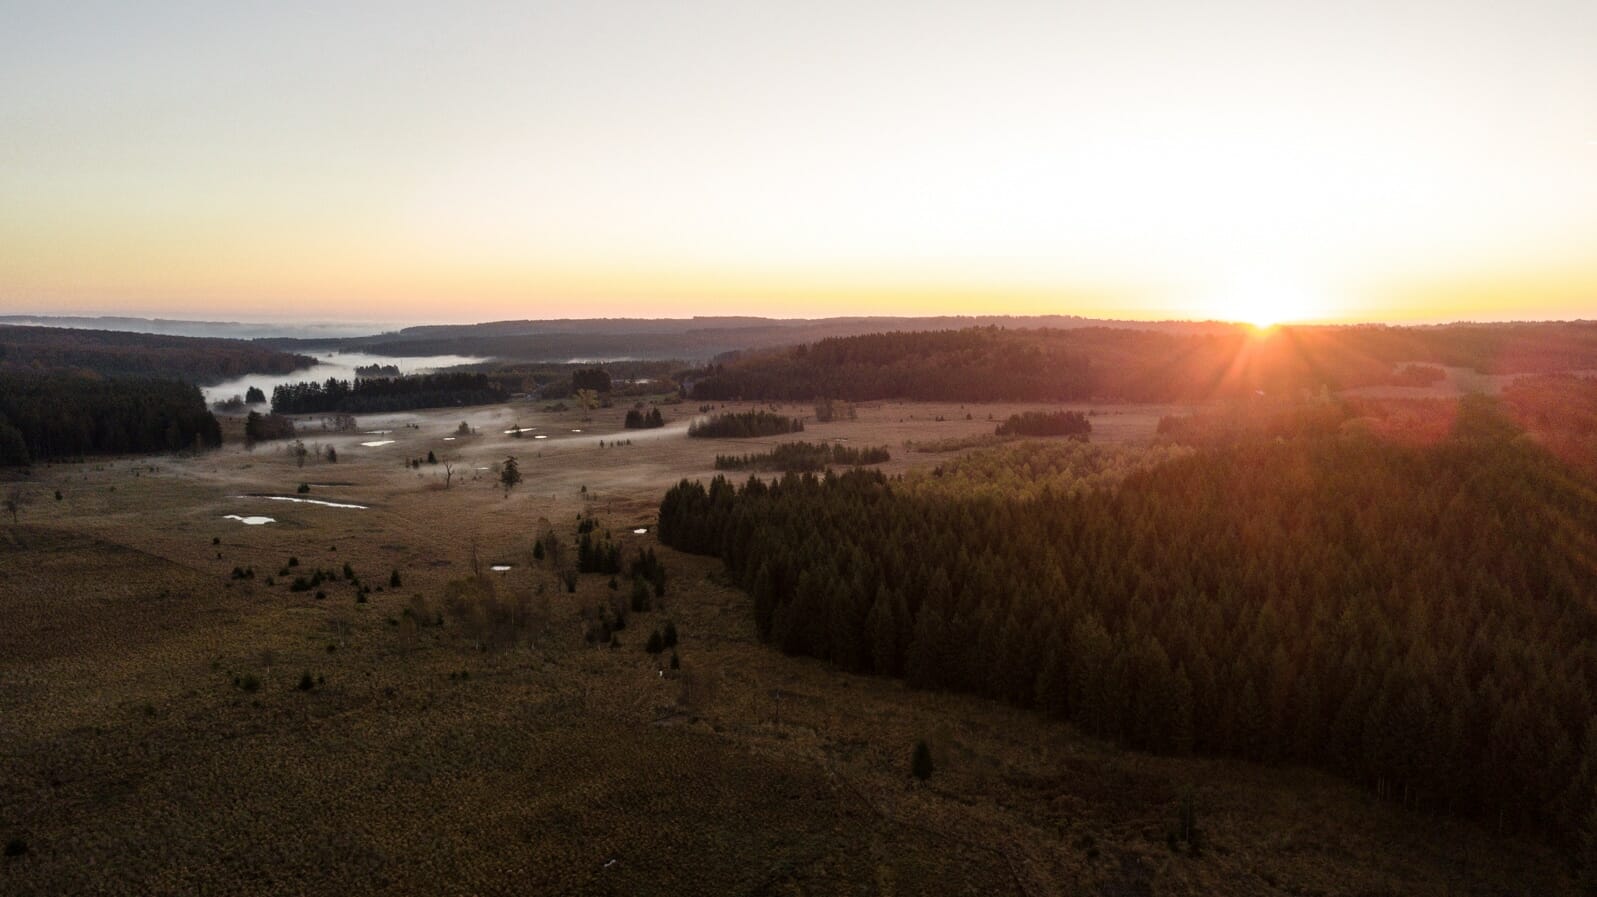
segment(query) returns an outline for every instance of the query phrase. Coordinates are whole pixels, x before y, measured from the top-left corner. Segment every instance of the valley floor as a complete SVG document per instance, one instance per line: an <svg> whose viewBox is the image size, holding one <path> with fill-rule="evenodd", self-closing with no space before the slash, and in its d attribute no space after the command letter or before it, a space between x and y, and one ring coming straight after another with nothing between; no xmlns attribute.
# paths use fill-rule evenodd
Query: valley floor
<svg viewBox="0 0 1597 897"><path fill-rule="evenodd" d="M972 698L910 691L899 682L839 673L816 661L786 657L754 640L748 596L721 581L719 562L659 548L652 532L660 494L679 479L712 476L714 455L757 451L774 440L693 440L681 432L698 406L668 406L664 431L622 431L623 408L560 412L513 406L361 417L361 434L305 434L306 446L337 448L339 462L297 461L280 443L204 454L38 467L31 503L0 529L0 838L26 848L0 861L0 894L458 894L1554 894L1572 891L1567 860L1540 844L1501 837L1470 823L1410 812L1321 773L1212 759L1156 757L1118 750L1035 714ZM548 525L569 541L584 512L614 533L627 554L654 546L671 576L663 609L634 615L615 650L586 644L581 611L609 598L608 576L586 575L568 595L531 546ZM889 446L893 473L949 456L905 451L902 445L984 433L1018 407L887 403L862 406L858 421L814 425L790 438ZM448 585L477 569L497 578L501 591L547 598L547 626L514 646L481 651L455 624L415 626L407 608L440 606ZM1095 442L1145 441L1169 407L1118 407L1094 415ZM292 576L348 564L373 590L362 603L348 580L291 592ZM643 644L669 618L680 632L680 671L668 670ZM1205 838L1199 853L1167 843L1189 793ZM916 740L931 744L937 772L917 785L907 771ZM497 484L497 465L514 454L525 480L507 495ZM448 489L442 465L407 466L430 451L454 467ZM268 500L261 495L306 497L359 509ZM274 523L249 526L226 515L273 517ZM462 418L478 432L456 436Z"/></svg>

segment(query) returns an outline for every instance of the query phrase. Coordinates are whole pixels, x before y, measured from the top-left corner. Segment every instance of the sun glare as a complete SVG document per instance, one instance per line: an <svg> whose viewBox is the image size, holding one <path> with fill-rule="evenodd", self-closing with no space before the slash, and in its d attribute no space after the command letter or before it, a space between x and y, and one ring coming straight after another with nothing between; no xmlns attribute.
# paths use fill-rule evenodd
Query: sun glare
<svg viewBox="0 0 1597 897"><path fill-rule="evenodd" d="M1217 292L1203 304L1204 313L1220 320L1250 325L1259 330L1267 330L1279 324L1301 323L1324 315L1324 304L1312 290L1297 286L1284 285L1279 282L1251 282L1244 284L1238 284Z"/></svg>

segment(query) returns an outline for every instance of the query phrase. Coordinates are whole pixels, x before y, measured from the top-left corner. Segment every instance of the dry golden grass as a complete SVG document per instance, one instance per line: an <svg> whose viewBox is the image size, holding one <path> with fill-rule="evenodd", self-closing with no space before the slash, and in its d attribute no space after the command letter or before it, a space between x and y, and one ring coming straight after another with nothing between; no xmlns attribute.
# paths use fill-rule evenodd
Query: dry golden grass
<svg viewBox="0 0 1597 897"><path fill-rule="evenodd" d="M666 432L621 432L622 407L595 412L593 421L516 406L467 411L479 435L449 441L461 412L364 417L364 429L392 429L393 446L360 448L367 435L306 437L338 447L341 463L299 466L280 448L40 468L36 501L0 537L0 839L24 838L28 853L0 862L0 893L453 894L1356 894L1557 893L1568 888L1566 869L1542 846L1499 839L1467 824L1404 812L1323 775L1214 760L1149 757L1115 750L1032 714L970 698L910 692L898 682L841 674L815 661L785 657L753 641L747 596L718 582L718 562L660 549L671 578L664 610L635 616L614 651L586 645L580 612L610 595L605 576L588 576L567 596L529 554L544 519L569 539L578 513L593 512L628 548L653 544L652 515L661 492L683 476L711 476L714 455L775 440L687 440L677 432L697 406L673 405ZM403 613L418 597L438 609L447 582L468 575L475 559L516 566L495 579L502 593L546 591L551 624L533 643L477 652L458 624L412 627ZM815 425L791 438L892 446L891 471L947 457L900 453L901 441L971 436L1021 407L886 404L861 408L858 421ZM1200 857L1170 852L1164 841L1186 787L1194 789L1210 846ZM328 583L322 600L276 576L291 555L301 573L350 565L374 590L362 604L349 582ZM1146 438L1165 409L1126 408L1093 418L1101 439ZM682 676L674 678L642 650L649 631L669 616L681 631ZM255 492L295 496L299 482L317 483L307 497L370 505L355 511L243 497ZM930 739L939 768L928 784L910 786L910 746ZM519 457L525 482L506 498L491 469L509 453ZM442 468L402 464L431 450L458 463L454 486L442 489ZM277 524L244 527L224 514L274 516ZM295 687L304 671L325 681L308 693ZM515 422L551 439L503 435ZM234 566L254 568L255 580L231 581ZM255 675L257 692L233 684ZM385 588L396 567L404 586Z"/></svg>

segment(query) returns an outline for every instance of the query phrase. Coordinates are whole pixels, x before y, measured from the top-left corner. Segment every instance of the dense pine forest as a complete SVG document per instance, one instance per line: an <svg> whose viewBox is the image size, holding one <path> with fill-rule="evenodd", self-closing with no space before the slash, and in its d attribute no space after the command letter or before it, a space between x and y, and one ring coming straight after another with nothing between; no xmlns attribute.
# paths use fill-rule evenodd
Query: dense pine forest
<svg viewBox="0 0 1597 897"><path fill-rule="evenodd" d="M700 400L841 398L855 401L892 398L949 401L1076 401L1080 400L1169 401L1393 384L1413 386L1414 376L1402 363L1419 362L1466 367L1486 373L1533 373L1597 369L1597 323L1543 324L1457 325L1424 328L1366 327L1284 327L1261 333L1240 327L1195 334L1118 328L1036 329L973 328L962 330L884 333L825 339L812 344L748 354L691 374L691 395Z"/></svg>
<svg viewBox="0 0 1597 897"><path fill-rule="evenodd" d="M651 429L662 428L665 424L662 414L657 407L646 412L635 408L628 410L624 418L624 429Z"/></svg>
<svg viewBox="0 0 1597 897"><path fill-rule="evenodd" d="M78 458L89 455L168 451L216 447L221 441L219 425L205 405L198 387L174 381L136 378L110 380L64 374L0 372L0 465L19 465L42 461Z"/></svg>
<svg viewBox="0 0 1597 897"><path fill-rule="evenodd" d="M179 379L195 383L213 383L252 373L284 374L316 364L309 356L286 353L241 340L164 336L125 332L25 326L0 326L0 370L15 371L89 371L106 376L129 376Z"/></svg>
<svg viewBox="0 0 1597 897"><path fill-rule="evenodd" d="M872 471L679 484L661 501L659 538L680 550L717 555L751 597L759 637L790 653L821 657L849 670L905 677L914 688L962 690L1037 709L1133 747L1162 752L1200 752L1319 766L1365 784L1386 800L1478 817L1504 830L1539 829L1573 840L1587 825L1597 782L1597 501L1589 484L1513 420L1513 406L1475 397L1453 406L1443 438L1395 439L1359 420L1402 421L1402 415L1332 402L1303 411L1340 424L1304 426L1295 433L1151 449L1158 463L1145 465L1081 444L1054 444L1063 461L1022 445L999 449L1013 462L1053 464L1039 491L1017 496L993 487L981 454L911 482ZM1072 489L1073 474L1109 467L1121 472L1104 484Z"/></svg>
<svg viewBox="0 0 1597 897"><path fill-rule="evenodd" d="M742 455L717 455L714 467L719 470L763 470L787 472L818 472L830 466L857 466L884 463L890 460L890 451L885 447L851 447L836 443L791 442L778 445L768 452Z"/></svg>
<svg viewBox="0 0 1597 897"><path fill-rule="evenodd" d="M1029 436L1067 436L1084 441L1090 437L1092 425L1085 415L1078 411L1030 411L1013 415L995 427L995 435L1004 436L1014 435Z"/></svg>
<svg viewBox="0 0 1597 897"><path fill-rule="evenodd" d="M802 420L765 411L739 412L729 412L716 415L707 419L695 420L689 425L688 436L703 438L748 438L778 435L803 431L804 427Z"/></svg>
<svg viewBox="0 0 1597 897"><path fill-rule="evenodd" d="M426 408L486 404L505 401L509 394L485 373L430 373L391 378L358 378L352 381L331 378L324 382L305 382L279 385L274 389L271 400L273 413L298 414L327 412L358 413L392 412Z"/></svg>

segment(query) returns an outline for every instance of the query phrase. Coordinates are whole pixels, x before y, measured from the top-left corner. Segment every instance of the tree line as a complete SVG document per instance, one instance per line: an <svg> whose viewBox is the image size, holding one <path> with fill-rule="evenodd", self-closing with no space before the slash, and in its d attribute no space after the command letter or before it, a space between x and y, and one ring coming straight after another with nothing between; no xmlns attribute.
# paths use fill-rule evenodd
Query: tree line
<svg viewBox="0 0 1597 897"><path fill-rule="evenodd" d="M823 658L849 670L905 677L913 687L973 692L1068 719L1089 732L1151 751L1210 753L1318 765L1408 804L1477 815L1502 827L1541 826L1572 838L1592 812L1597 771L1597 581L1588 565L1597 541L1597 503L1586 480L1520 434L1490 401L1470 400L1457 409L1455 432L1438 443L1414 445L1354 432L1208 444L1128 474L1116 487L1012 498L979 488L966 495L953 483L911 490L871 469L763 480L682 482L660 504L659 537L680 550L719 556L751 598L758 636L788 652Z"/></svg>
<svg viewBox="0 0 1597 897"><path fill-rule="evenodd" d="M778 435L804 431L803 422L799 419L764 411L727 412L705 419L692 421L689 426L688 436L703 438L747 438Z"/></svg>
<svg viewBox="0 0 1597 897"><path fill-rule="evenodd" d="M509 395L485 373L440 372L396 377L358 378L352 381L332 378L320 383L312 381L278 385L272 393L272 412L280 414L297 414L327 412L363 413L404 411L421 408L488 404L505 401Z"/></svg>
<svg viewBox="0 0 1597 897"><path fill-rule="evenodd" d="M1090 436L1093 426L1081 411L1028 411L1012 415L995 427L995 434L1001 436L1019 435L1024 436L1068 436L1085 442Z"/></svg>
<svg viewBox="0 0 1597 897"><path fill-rule="evenodd" d="M170 451L213 448L221 443L220 427L195 386L177 381L139 378L103 379L64 374L0 372L0 464L9 465L93 455Z"/></svg>
<svg viewBox="0 0 1597 897"><path fill-rule="evenodd" d="M195 383L213 383L253 373L285 374L317 364L313 357L282 352L241 340L168 336L102 330L0 325L0 370L89 371L106 376L178 379Z"/></svg>
<svg viewBox="0 0 1597 897"><path fill-rule="evenodd" d="M941 331L897 332L830 338L789 348L747 353L685 375L693 399L801 401L823 396L852 401L893 398L944 401L1168 401L1290 393L1412 382L1397 366L1416 362L1463 366L1490 373L1570 371L1597 367L1597 323L1577 323L1462 325L1430 328L1364 327L1284 327L1261 333L1240 327L1193 333L1101 327L1066 329L1004 329L989 327Z"/></svg>
<svg viewBox="0 0 1597 897"><path fill-rule="evenodd" d="M659 408L652 408L647 412L637 409L629 409L624 418L624 428L631 429L643 429L662 428L665 423Z"/></svg>
<svg viewBox="0 0 1597 897"><path fill-rule="evenodd" d="M787 472L818 472L832 465L847 466L858 466L884 463L890 460L890 452L885 446L873 447L852 447L834 443L791 442L778 445L768 452L739 455L717 455L714 466L718 470L767 470Z"/></svg>

